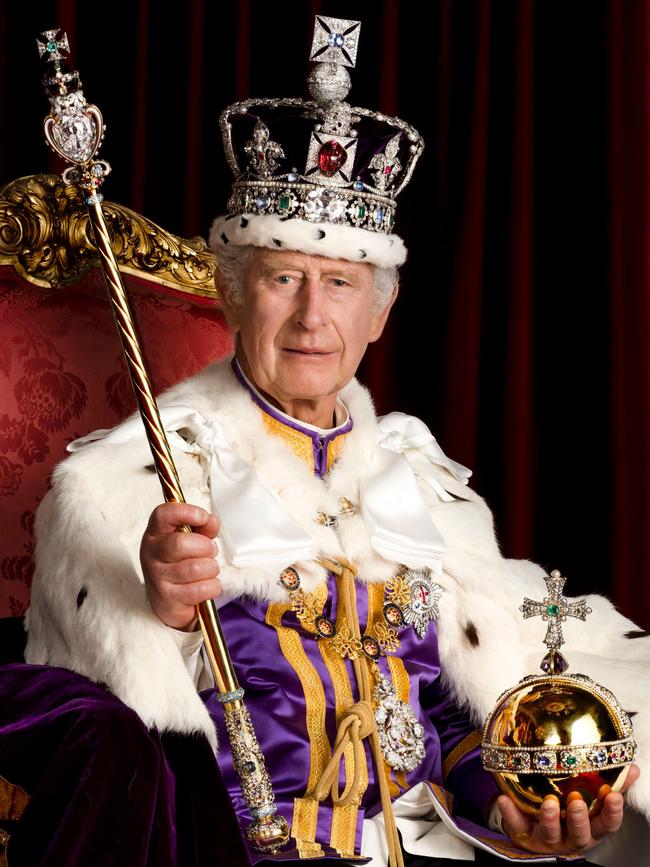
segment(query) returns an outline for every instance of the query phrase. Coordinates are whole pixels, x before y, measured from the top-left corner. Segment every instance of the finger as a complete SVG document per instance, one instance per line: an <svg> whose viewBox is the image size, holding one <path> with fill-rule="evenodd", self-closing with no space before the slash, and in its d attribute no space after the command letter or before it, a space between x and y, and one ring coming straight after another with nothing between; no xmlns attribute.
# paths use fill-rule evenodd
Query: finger
<svg viewBox="0 0 650 867"><path fill-rule="evenodd" d="M627 791L640 776L641 772L639 766L635 764L631 764L627 775L622 787L621 787L620 791L623 792Z"/></svg>
<svg viewBox="0 0 650 867"><path fill-rule="evenodd" d="M218 549L215 542L205 536L195 533L173 533L151 537L147 549L142 548L146 556L160 563L170 564L193 558L215 558Z"/></svg>
<svg viewBox="0 0 650 867"><path fill-rule="evenodd" d="M198 582L211 581L217 578L219 571L218 563L212 558L206 558L195 557L162 566L158 573L161 580L169 585L178 586L187 586Z"/></svg>
<svg viewBox="0 0 650 867"><path fill-rule="evenodd" d="M545 844L550 847L558 846L562 839L562 830L560 820L560 803L558 798L553 795L547 795L543 801L540 810L538 822L538 831L539 839Z"/></svg>
<svg viewBox="0 0 650 867"><path fill-rule="evenodd" d="M186 524L197 529L202 528L209 522L210 514L205 509L185 503L166 503L156 507L152 513L149 520L146 532L153 535L176 532L179 526Z"/></svg>
<svg viewBox="0 0 650 867"><path fill-rule="evenodd" d="M209 514L207 522L201 526L192 525L194 528L194 533L202 535L210 539L214 539L218 536L220 529L220 524L218 519L214 514Z"/></svg>
<svg viewBox="0 0 650 867"><path fill-rule="evenodd" d="M566 816L567 827L566 836L568 846L574 849L581 850L585 849L592 841L592 833L589 815L588 808L582 797L572 799L567 805Z"/></svg>
<svg viewBox="0 0 650 867"><path fill-rule="evenodd" d="M214 579L198 581L184 585L179 584L170 586L169 592L170 600L179 605L195 606L210 599L216 599L222 592L222 587L218 579Z"/></svg>
<svg viewBox="0 0 650 867"><path fill-rule="evenodd" d="M599 814L591 820L591 831L592 835L595 839L599 839L611 833L618 831L623 821L624 809L624 799L622 793L612 792L605 797L602 808Z"/></svg>
<svg viewBox="0 0 650 867"><path fill-rule="evenodd" d="M502 818L503 829L511 838L516 839L529 836L532 826L530 819L521 812L509 796L503 795L497 799L497 806L501 814Z"/></svg>

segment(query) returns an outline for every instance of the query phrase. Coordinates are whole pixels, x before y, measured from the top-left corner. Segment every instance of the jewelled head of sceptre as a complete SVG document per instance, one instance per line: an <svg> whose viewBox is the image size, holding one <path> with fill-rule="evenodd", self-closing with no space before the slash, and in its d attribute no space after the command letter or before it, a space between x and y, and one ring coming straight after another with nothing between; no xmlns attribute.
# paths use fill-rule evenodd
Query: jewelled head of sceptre
<svg viewBox="0 0 650 867"><path fill-rule="evenodd" d="M47 68L42 82L50 103L50 113L43 124L47 143L58 155L71 165L63 172L62 179L67 183L78 183L86 193L88 202L101 201L102 196L96 191L110 171L110 165L104 160L95 159L104 137L105 127L101 113L97 107L86 103L78 71L68 69L69 44L66 33L58 29L44 31L36 40L39 54Z"/></svg>
<svg viewBox="0 0 650 867"><path fill-rule="evenodd" d="M250 99L232 104L221 114L220 123L226 157L234 178L227 214L214 220L209 241L216 252L227 245L253 245L366 262L386 268L404 263L407 251L401 238L394 233L397 196L407 184L424 145L421 135L405 121L364 108L352 106L345 100L352 85L348 69L356 64L361 22L318 16L316 20L310 58L316 64L307 78L312 101L299 98L272 98Z"/></svg>

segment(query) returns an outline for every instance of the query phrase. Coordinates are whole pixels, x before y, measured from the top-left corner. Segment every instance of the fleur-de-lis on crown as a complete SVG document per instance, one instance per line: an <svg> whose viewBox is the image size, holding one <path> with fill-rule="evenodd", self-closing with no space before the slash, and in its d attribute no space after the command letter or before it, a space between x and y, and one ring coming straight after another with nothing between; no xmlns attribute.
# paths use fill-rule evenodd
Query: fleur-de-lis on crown
<svg viewBox="0 0 650 867"><path fill-rule="evenodd" d="M250 173L264 179L271 176L278 166L277 160L285 157L284 151L279 143L270 140L269 128L258 118L253 131L252 139L245 143L244 150L250 157L248 169Z"/></svg>
<svg viewBox="0 0 650 867"><path fill-rule="evenodd" d="M368 165L375 180L376 188L383 191L387 189L395 180L402 167L401 163L397 156L399 149L401 135L400 132L390 139L383 153L376 154Z"/></svg>

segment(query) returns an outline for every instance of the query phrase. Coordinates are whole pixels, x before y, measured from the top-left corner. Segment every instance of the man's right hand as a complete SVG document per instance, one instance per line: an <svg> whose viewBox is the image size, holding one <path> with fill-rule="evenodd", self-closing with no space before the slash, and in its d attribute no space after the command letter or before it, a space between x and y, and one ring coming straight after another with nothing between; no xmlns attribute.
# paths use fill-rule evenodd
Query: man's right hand
<svg viewBox="0 0 650 867"><path fill-rule="evenodd" d="M193 631L197 621L194 605L220 595L223 590L218 579L219 567L215 559L218 547L214 541L219 531L219 523L216 517L202 508L183 503L167 503L159 506L152 512L141 543L140 556L149 603L157 616L166 625L184 631ZM193 533L177 532L178 527L186 523L194 529Z"/></svg>

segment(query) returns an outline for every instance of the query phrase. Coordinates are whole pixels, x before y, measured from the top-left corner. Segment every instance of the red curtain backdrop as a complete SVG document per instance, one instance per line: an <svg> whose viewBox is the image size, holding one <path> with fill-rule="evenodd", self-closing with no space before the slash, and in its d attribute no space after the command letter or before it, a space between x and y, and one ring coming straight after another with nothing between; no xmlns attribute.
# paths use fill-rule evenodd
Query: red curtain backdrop
<svg viewBox="0 0 650 867"><path fill-rule="evenodd" d="M650 356L648 348L650 305L648 181L650 70L650 0L550 2L544 0L432 0L424 4L395 0L271 4L258 0L218 4L189 0L167 16L150 0L109 4L99 12L84 2L6 3L2 11L0 180L52 168L39 125L46 109L33 37L56 24L68 30L87 98L101 106L109 126L103 153L115 169L104 190L107 197L131 206L178 234L207 234L211 219L224 208L229 181L216 126L220 109L244 96L302 95L315 12L364 22L351 101L405 117L422 131L428 145L398 210L397 229L410 247L400 298L384 339L370 349L361 371L381 411L399 409L423 417L449 455L475 469L474 483L493 507L504 554L532 558L567 575L571 594L595 589L611 596L628 616L650 629L650 466L647 455L650 432Z"/></svg>

